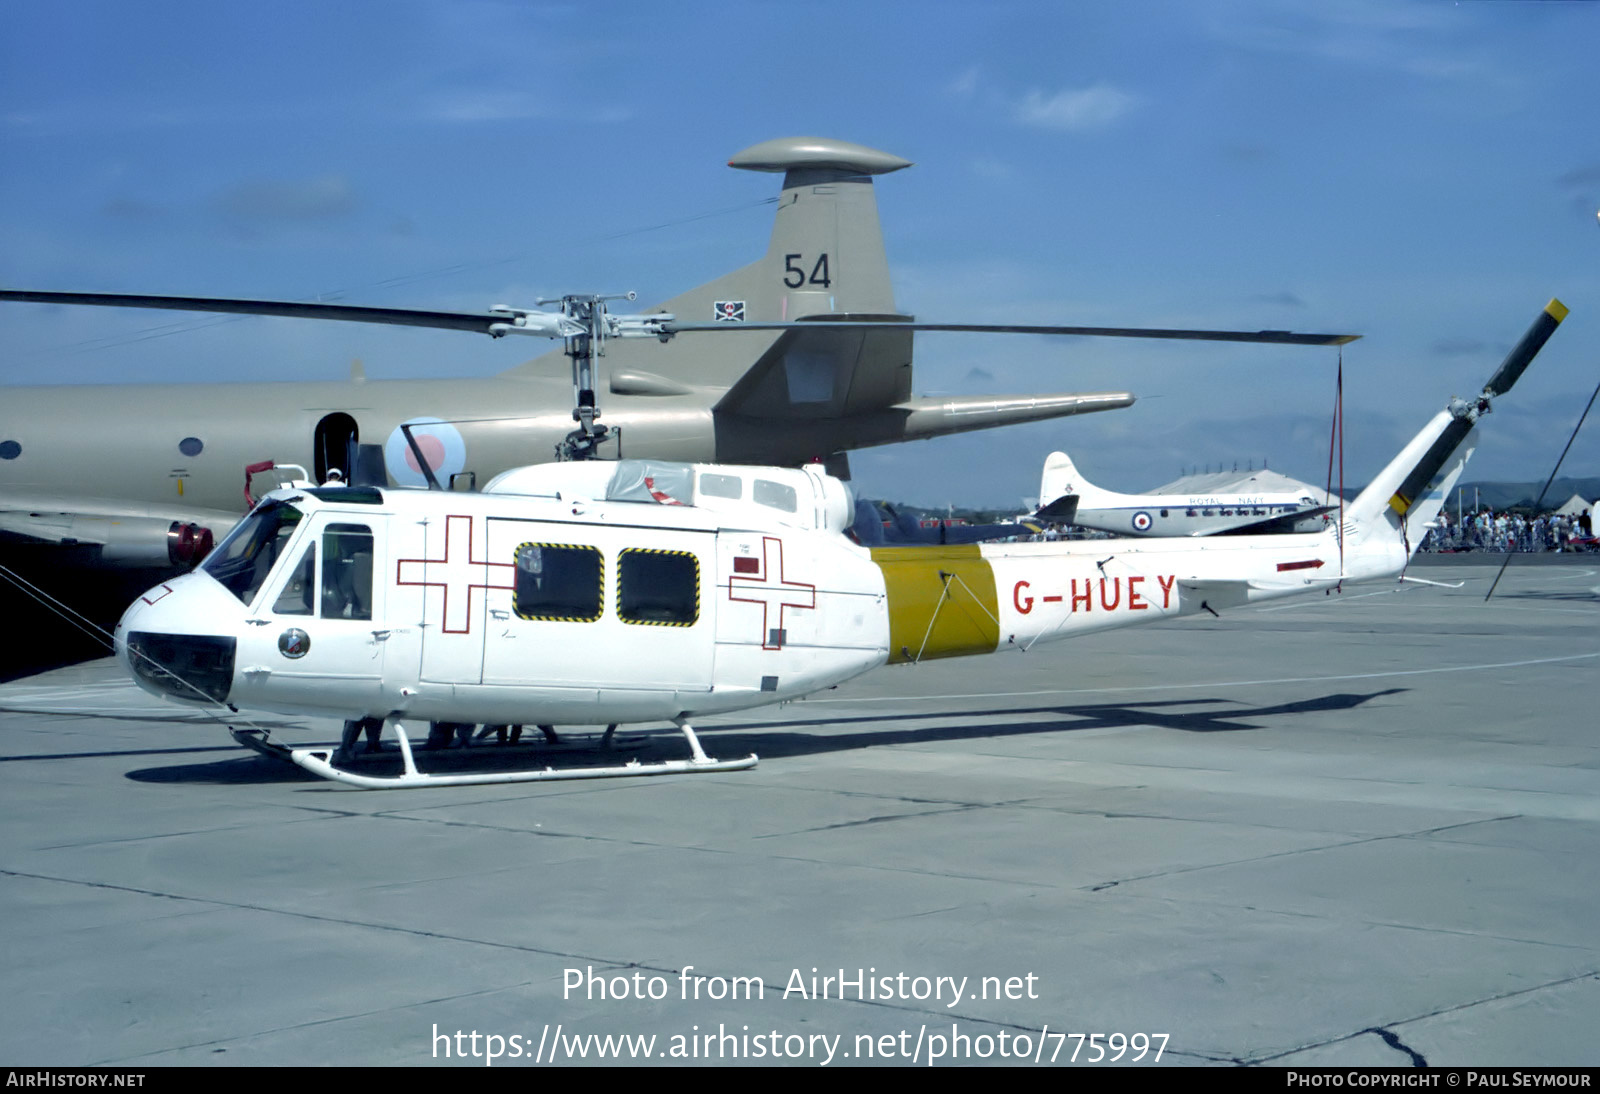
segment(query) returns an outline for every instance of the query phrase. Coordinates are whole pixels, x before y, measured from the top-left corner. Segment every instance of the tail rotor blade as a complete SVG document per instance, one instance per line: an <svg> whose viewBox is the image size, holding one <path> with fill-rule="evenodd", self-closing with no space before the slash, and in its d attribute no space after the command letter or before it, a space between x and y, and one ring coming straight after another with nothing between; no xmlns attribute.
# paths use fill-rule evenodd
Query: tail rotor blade
<svg viewBox="0 0 1600 1094"><path fill-rule="evenodd" d="M1515 347L1511 351L1483 389L1484 395L1497 396L1510 390L1558 326L1566 317L1569 311L1558 299L1552 299Z"/></svg>

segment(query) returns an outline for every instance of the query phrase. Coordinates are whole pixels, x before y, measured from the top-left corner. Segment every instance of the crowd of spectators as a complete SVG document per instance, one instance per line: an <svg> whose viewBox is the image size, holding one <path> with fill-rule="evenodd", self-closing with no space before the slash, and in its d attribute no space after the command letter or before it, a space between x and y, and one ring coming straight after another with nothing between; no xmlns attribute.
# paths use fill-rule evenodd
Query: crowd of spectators
<svg viewBox="0 0 1600 1094"><path fill-rule="evenodd" d="M1472 551L1519 552L1597 550L1590 516L1586 514L1576 517L1555 513L1530 518L1520 513L1496 513L1486 510L1476 513L1457 514L1443 510L1419 549L1423 551L1444 552Z"/></svg>

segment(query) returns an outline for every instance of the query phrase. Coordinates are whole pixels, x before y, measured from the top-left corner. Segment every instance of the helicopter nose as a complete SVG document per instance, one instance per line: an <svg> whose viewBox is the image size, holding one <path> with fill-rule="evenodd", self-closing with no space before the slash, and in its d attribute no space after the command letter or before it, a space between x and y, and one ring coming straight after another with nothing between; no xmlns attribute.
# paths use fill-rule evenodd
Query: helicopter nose
<svg viewBox="0 0 1600 1094"><path fill-rule="evenodd" d="M236 654L235 637L195 632L194 621L205 618L191 601L206 590L189 588L200 580L188 575L150 590L128 607L116 628L116 654L123 667L141 688L154 694L191 703L225 703L232 686Z"/></svg>
<svg viewBox="0 0 1600 1094"><path fill-rule="evenodd" d="M225 703L232 686L237 641L232 637L170 634L145 631L129 631L121 649L125 664L140 686L151 692L190 702Z"/></svg>

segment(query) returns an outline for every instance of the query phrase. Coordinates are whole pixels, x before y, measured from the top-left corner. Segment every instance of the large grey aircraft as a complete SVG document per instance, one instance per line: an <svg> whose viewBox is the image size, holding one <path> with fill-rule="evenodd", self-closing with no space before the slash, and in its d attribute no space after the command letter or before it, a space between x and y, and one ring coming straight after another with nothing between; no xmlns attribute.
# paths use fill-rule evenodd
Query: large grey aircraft
<svg viewBox="0 0 1600 1094"><path fill-rule="evenodd" d="M509 468L559 458L649 458L796 465L820 458L835 475L848 476L846 452L864 447L1128 406L1135 400L1126 392L923 398L912 396L912 337L919 330L1002 331L1335 345L1348 335L920 323L896 311L874 196L873 177L911 166L905 159L844 141L787 137L736 154L729 166L784 175L774 226L765 257L640 314L612 314L613 299L578 295L551 302L557 311L502 307L476 314L272 301L4 290L0 300L243 313L423 326L504 335L533 334L562 339L563 347L490 378L437 380L232 383L8 388L0 412L0 541L62 551L61 559L100 568L189 566L234 524L245 507L246 467L268 461L299 464L320 481L334 468L353 470L375 484L470 486Z"/></svg>

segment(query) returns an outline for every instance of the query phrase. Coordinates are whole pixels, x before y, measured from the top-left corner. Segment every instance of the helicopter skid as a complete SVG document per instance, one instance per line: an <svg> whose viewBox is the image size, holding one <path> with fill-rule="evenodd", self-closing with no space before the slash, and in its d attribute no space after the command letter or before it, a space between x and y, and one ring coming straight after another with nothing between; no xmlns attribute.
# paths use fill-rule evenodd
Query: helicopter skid
<svg viewBox="0 0 1600 1094"><path fill-rule="evenodd" d="M506 783L720 772L748 769L757 765L758 758L755 754L739 760L723 761L709 759L703 762L690 759L643 763L636 761L614 766L530 770L454 775L434 775L411 770L394 777L378 777L361 775L335 768L329 761L330 751L302 749L291 751L290 758L304 769L328 779L364 789L402 789Z"/></svg>
<svg viewBox="0 0 1600 1094"><path fill-rule="evenodd" d="M608 766L530 769L456 774L431 774L417 770L410 741L401 722L392 719L387 724L398 740L404 770L397 776L372 776L359 774L334 766L332 749L290 749L269 742L250 731L232 731L235 739L264 754L286 758L315 775L363 789L402 789L526 782L720 772L749 769L759 762L755 754L739 760L721 761L706 756L690 724L680 718L676 723L691 747L691 758L647 763L635 760ZM609 730L605 736L608 745L612 734Z"/></svg>
<svg viewBox="0 0 1600 1094"><path fill-rule="evenodd" d="M253 729L240 729L230 726L229 733L236 742L262 755L287 761L291 760L292 749L271 740L265 731Z"/></svg>

